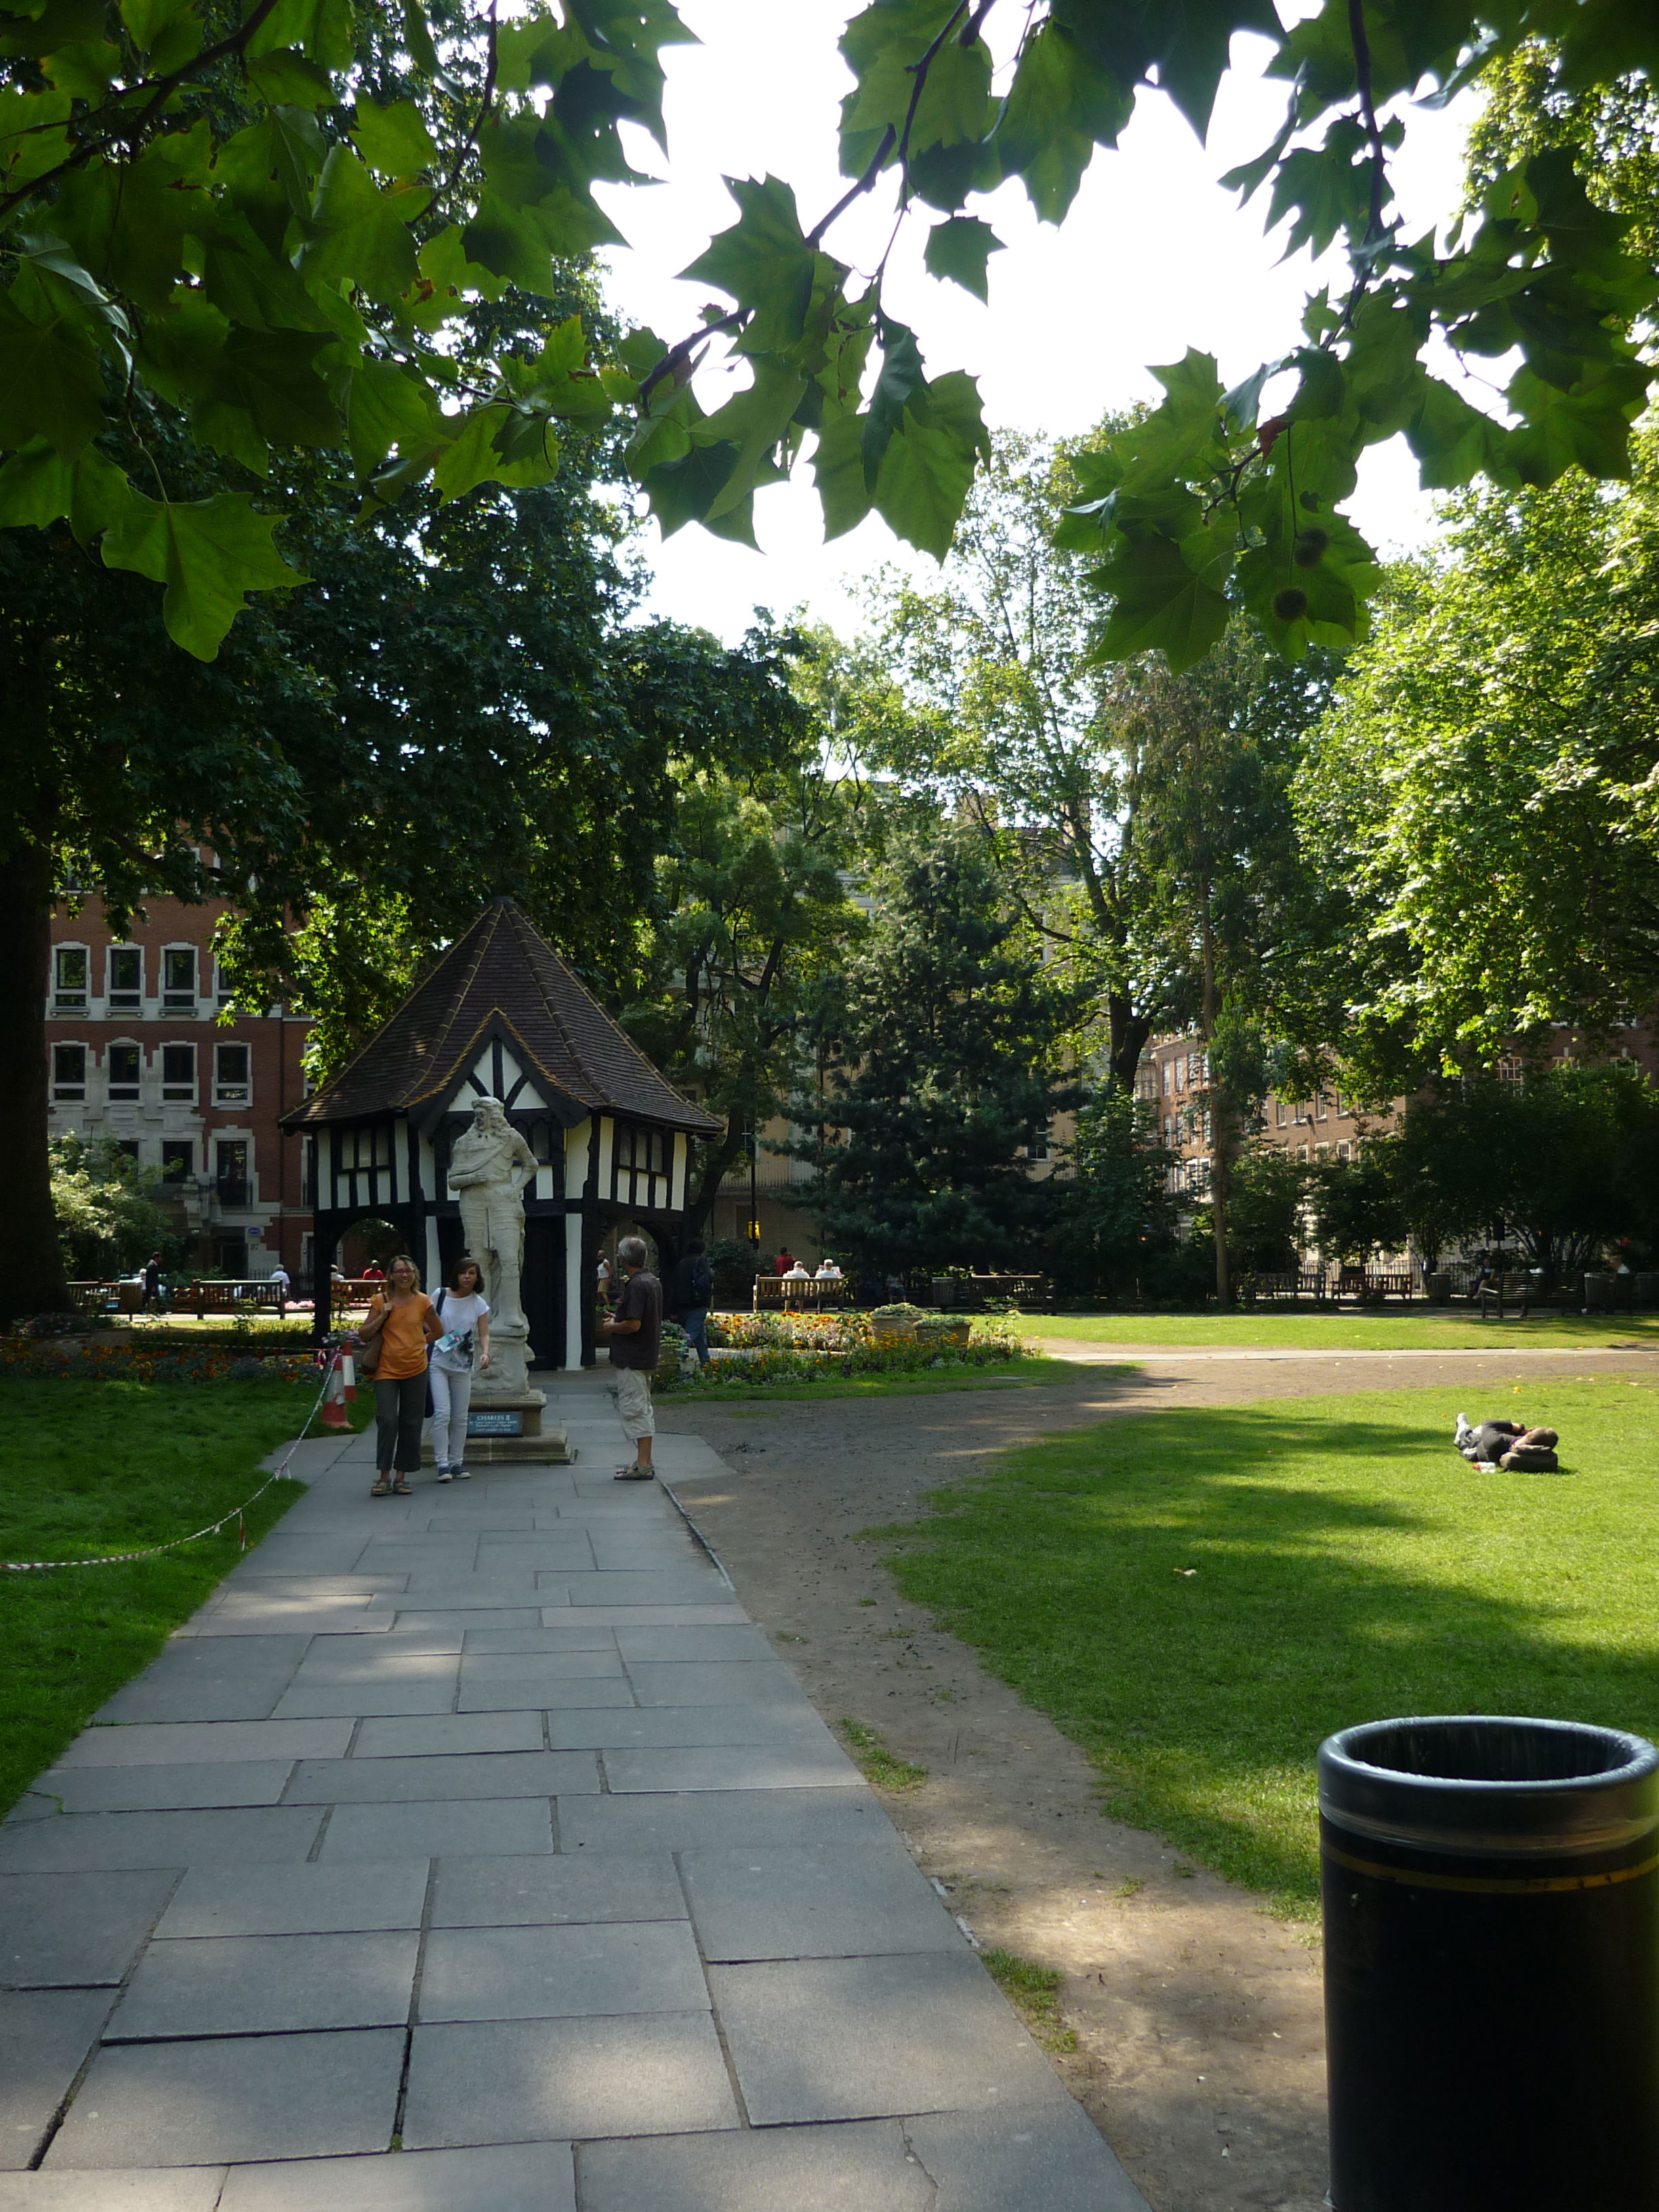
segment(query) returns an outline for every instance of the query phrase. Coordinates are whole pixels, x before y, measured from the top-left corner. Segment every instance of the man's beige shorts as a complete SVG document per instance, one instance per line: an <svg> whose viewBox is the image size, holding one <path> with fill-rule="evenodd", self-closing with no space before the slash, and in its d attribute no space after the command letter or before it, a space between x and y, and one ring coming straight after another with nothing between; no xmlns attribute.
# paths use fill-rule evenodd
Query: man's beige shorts
<svg viewBox="0 0 1659 2212"><path fill-rule="evenodd" d="M619 1418L626 1432L635 1439L654 1436L655 1427L649 1375L646 1370L620 1367L615 1370L617 1403Z"/></svg>

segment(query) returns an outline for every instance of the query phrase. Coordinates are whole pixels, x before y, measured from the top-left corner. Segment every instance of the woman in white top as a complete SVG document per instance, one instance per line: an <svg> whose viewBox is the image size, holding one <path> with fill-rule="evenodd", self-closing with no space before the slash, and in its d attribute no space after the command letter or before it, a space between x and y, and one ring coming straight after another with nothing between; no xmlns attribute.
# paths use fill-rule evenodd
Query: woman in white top
<svg viewBox="0 0 1659 2212"><path fill-rule="evenodd" d="M435 1302L435 1313L444 1333L431 1346L428 1372L433 1402L432 1440L439 1483L470 1477L464 1463L468 1416L474 1369L487 1369L490 1363L488 1304L481 1294L482 1274L478 1261L464 1254L453 1263Z"/></svg>

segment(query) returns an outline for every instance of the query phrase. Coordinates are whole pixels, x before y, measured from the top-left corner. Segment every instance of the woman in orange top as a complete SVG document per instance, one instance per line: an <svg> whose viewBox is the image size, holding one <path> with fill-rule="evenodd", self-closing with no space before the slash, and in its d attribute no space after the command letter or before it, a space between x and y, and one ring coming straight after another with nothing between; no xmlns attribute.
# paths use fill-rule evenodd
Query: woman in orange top
<svg viewBox="0 0 1659 2212"><path fill-rule="evenodd" d="M381 1350L374 1376L377 1419L377 1475L371 1495L411 1494L406 1476L420 1465L421 1431L426 1408L428 1345L444 1333L432 1302L419 1289L417 1268L411 1258L401 1255L391 1262L386 1292L374 1298L361 1336L363 1340L380 1340Z"/></svg>

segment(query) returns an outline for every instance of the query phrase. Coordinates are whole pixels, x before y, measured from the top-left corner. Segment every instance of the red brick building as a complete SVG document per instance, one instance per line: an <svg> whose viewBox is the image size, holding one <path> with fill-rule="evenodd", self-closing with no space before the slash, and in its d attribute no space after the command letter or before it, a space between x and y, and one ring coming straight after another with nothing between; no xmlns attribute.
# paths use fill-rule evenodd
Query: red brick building
<svg viewBox="0 0 1659 2212"><path fill-rule="evenodd" d="M312 1218L304 1139L281 1131L279 1117L306 1095L301 1061L307 1024L280 1006L222 1025L217 1017L227 999L211 951L212 932L225 908L155 896L128 935L113 935L95 898L76 913L55 915L46 999L50 1128L111 1142L163 1176L162 1190L197 1267L236 1276L264 1276L281 1261L297 1281L309 1273Z"/></svg>

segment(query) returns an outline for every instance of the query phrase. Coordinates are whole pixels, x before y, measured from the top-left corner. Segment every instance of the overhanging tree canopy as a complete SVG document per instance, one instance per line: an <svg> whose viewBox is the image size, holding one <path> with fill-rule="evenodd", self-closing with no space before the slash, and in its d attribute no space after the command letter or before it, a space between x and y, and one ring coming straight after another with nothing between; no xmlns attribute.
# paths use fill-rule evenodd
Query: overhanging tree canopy
<svg viewBox="0 0 1659 2212"><path fill-rule="evenodd" d="M1097 456L1069 528L1114 608L1104 650L1200 657L1241 599L1285 652L1359 635L1376 576L1370 550L1340 513L1365 446L1404 432L1430 485L1549 483L1571 465L1618 477L1651 377L1631 331L1654 308L1659 277L1621 213L1594 204L1566 149L1543 148L1495 178L1480 210L1447 239L1404 237L1388 169L1413 97L1445 98L1534 37L1557 44L1562 83L1589 89L1653 70L1659 21L1626 0L1332 0L1286 31L1267 0L877 0L850 21L841 46L857 81L842 112L842 200L814 220L778 179L732 183L740 216L690 269L733 303L671 346L645 333L596 364L578 320L553 333L535 359L458 365L445 335L464 305L509 283L545 291L549 261L614 236L592 187L630 178L617 126L660 131L661 48L686 35L669 0L562 0L502 22L472 0L388 20L375 0L34 0L0 17L11 83L0 98L0 219L12 266L1 301L0 520L71 526L106 562L164 583L169 629L191 651L210 656L248 592L298 581L248 490L193 498L110 453L103 437L149 391L186 410L194 438L258 470L270 448L310 444L348 451L373 502L430 477L451 498L481 482L543 483L556 464L556 424L633 410L629 464L661 521L748 536L751 498L807 447L832 535L875 508L912 544L944 551L987 441L971 376L927 374L918 338L827 246L838 215L866 191L931 211L928 267L983 295L994 234L968 203L1018 179L1042 220L1063 221L1097 147L1114 147L1143 88L1156 83L1203 131L1237 31L1270 40L1289 100L1281 132L1231 180L1268 198L1292 245L1346 243L1352 273L1340 296L1318 295L1285 355L1224 392L1212 361L1194 353L1161 372L1165 401ZM1460 363L1517 355L1501 424L1425 362L1437 339ZM725 337L750 371L750 383L708 414L691 380L711 341Z"/></svg>

